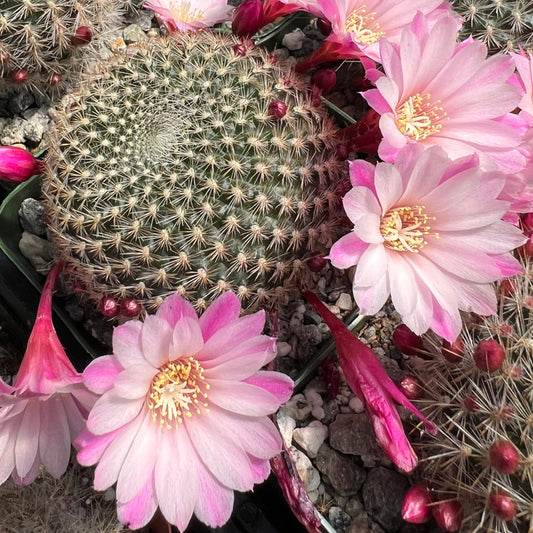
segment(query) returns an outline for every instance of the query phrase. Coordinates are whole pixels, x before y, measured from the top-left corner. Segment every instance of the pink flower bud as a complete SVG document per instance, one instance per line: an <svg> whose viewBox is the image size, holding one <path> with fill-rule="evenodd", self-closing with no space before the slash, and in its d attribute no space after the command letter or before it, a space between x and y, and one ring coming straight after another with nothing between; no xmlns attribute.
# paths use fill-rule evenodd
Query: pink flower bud
<svg viewBox="0 0 533 533"><path fill-rule="evenodd" d="M7 65L10 60L10 54L4 51L0 51L0 65Z"/></svg>
<svg viewBox="0 0 533 533"><path fill-rule="evenodd" d="M77 28L75 34L71 38L71 45L76 46L87 44L91 42L92 38L92 31L86 26L81 26Z"/></svg>
<svg viewBox="0 0 533 533"><path fill-rule="evenodd" d="M451 363L457 363L461 362L464 356L464 345L463 341L458 337L454 342L450 342L444 339L442 345L441 352L444 358Z"/></svg>
<svg viewBox="0 0 533 533"><path fill-rule="evenodd" d="M118 302L115 298L109 297L105 297L101 300L99 308L102 315L108 318L112 318L118 315L120 310L120 306Z"/></svg>
<svg viewBox="0 0 533 533"><path fill-rule="evenodd" d="M475 395L474 394L471 394L467 395L463 402L463 406L469 411L472 412L476 412L479 410L479 406L478 401Z"/></svg>
<svg viewBox="0 0 533 533"><path fill-rule="evenodd" d="M503 521L509 521L515 518L517 511L517 505L514 499L502 490L497 490L490 493L489 498L489 507L494 514Z"/></svg>
<svg viewBox="0 0 533 533"><path fill-rule="evenodd" d="M429 521L432 515L431 507L430 506L432 498L431 494L423 484L419 484L411 487L408 491L404 499L402 507L402 516L405 521L410 523L419 524L425 523Z"/></svg>
<svg viewBox="0 0 533 533"><path fill-rule="evenodd" d="M245 56L247 52L247 48L245 44L244 43L240 43L235 45L232 47L234 54L240 56Z"/></svg>
<svg viewBox="0 0 533 533"><path fill-rule="evenodd" d="M520 453L512 443L506 440L497 440L489 447L489 456L491 465L499 472L505 474L511 474L516 471L520 462Z"/></svg>
<svg viewBox="0 0 533 533"><path fill-rule="evenodd" d="M475 364L480 370L492 373L502 368L505 357L505 352L502 346L494 339L484 340L479 342L475 349L473 356Z"/></svg>
<svg viewBox="0 0 533 533"><path fill-rule="evenodd" d="M277 99L270 103L269 108L269 114L274 117L280 119L285 116L287 111L287 107L286 103L281 100Z"/></svg>
<svg viewBox="0 0 533 533"><path fill-rule="evenodd" d="M516 285L514 281L510 279L504 279L500 284L499 290L501 295L504 296L512 296L515 294L516 290Z"/></svg>
<svg viewBox="0 0 533 533"><path fill-rule="evenodd" d="M521 221L524 232L527 236L533 233L533 212L531 212L523 215Z"/></svg>
<svg viewBox="0 0 533 533"><path fill-rule="evenodd" d="M13 82L17 84L22 84L26 83L29 79L30 75L28 71L24 69L19 69L15 70L10 73L10 77Z"/></svg>
<svg viewBox="0 0 533 533"><path fill-rule="evenodd" d="M332 27L331 23L327 20L320 18L317 21L317 29L324 35L330 35L331 31L332 31Z"/></svg>
<svg viewBox="0 0 533 533"><path fill-rule="evenodd" d="M308 266L311 271L317 273L321 272L326 265L328 261L324 257L322 254L316 253L306 262Z"/></svg>
<svg viewBox="0 0 533 533"><path fill-rule="evenodd" d="M133 299L127 299L122 302L120 308L120 313L127 317L134 317L138 316L142 309L141 304L137 300L132 298Z"/></svg>
<svg viewBox="0 0 533 533"><path fill-rule="evenodd" d="M445 531L450 532L457 532L461 526L463 518L463 511L461 503L457 500L453 500L440 503L432 507L432 513L438 525Z"/></svg>
<svg viewBox="0 0 533 533"><path fill-rule="evenodd" d="M405 396L410 400L414 400L422 398L424 395L424 390L422 385L420 381L414 376L410 375L406 375L398 382L398 386Z"/></svg>
<svg viewBox="0 0 533 533"><path fill-rule="evenodd" d="M427 358L426 354L424 353L423 344L421 338L410 330L406 325L402 324L395 329L392 338L396 346L404 355L411 356L417 356Z"/></svg>
<svg viewBox="0 0 533 533"><path fill-rule="evenodd" d="M264 26L263 17L263 2L260 0L246 0L236 8L233 14L232 25L232 30L235 35L239 37L251 37Z"/></svg>
<svg viewBox="0 0 533 533"><path fill-rule="evenodd" d="M314 72L311 79L312 83L316 85L323 93L327 93L331 91L335 86L337 81L337 76L335 71L331 69L321 69Z"/></svg>
<svg viewBox="0 0 533 533"><path fill-rule="evenodd" d="M49 82L51 86L55 86L59 84L62 80L62 76L59 74L55 73L51 75Z"/></svg>
<svg viewBox="0 0 533 533"><path fill-rule="evenodd" d="M19 183L28 179L32 176L42 171L41 163L35 159L33 155L25 149L13 146L0 146L0 179L11 182Z"/></svg>

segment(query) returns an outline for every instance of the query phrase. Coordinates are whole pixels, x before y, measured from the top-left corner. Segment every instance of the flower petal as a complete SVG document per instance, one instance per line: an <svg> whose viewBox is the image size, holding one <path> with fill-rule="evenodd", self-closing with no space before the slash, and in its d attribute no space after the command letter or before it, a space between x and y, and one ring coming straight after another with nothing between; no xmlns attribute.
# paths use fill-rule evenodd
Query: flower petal
<svg viewBox="0 0 533 533"><path fill-rule="evenodd" d="M354 233L350 232L334 243L330 250L328 258L329 258L333 266L340 269L346 269L357 264L361 256L368 247L370 245L363 241Z"/></svg>
<svg viewBox="0 0 533 533"><path fill-rule="evenodd" d="M28 402L27 406L22 415L16 441L15 452L15 463L17 474L22 478L28 474L37 456L41 418L40 415L40 402Z"/></svg>
<svg viewBox="0 0 533 533"><path fill-rule="evenodd" d="M123 366L119 362L118 358L113 355L109 355L96 358L87 366L83 373L83 381L87 388L97 394L103 394L112 388L116 376L123 370Z"/></svg>
<svg viewBox="0 0 533 533"><path fill-rule="evenodd" d="M145 526L156 512L158 505L157 499L155 493L154 480L152 476L140 492L133 499L126 503L117 502L117 512L120 522L126 525L133 530L139 529Z"/></svg>
<svg viewBox="0 0 533 533"><path fill-rule="evenodd" d="M233 292L228 291L217 298L211 303L205 312L201 315L199 321L204 341L206 341L217 331L224 328L232 322L236 321L239 317L241 310L241 303L238 297Z"/></svg>
<svg viewBox="0 0 533 533"><path fill-rule="evenodd" d="M289 400L293 391L294 381L285 374L271 371L260 371L250 377L245 379L245 382L262 388L268 391L275 396L280 404L281 404Z"/></svg>

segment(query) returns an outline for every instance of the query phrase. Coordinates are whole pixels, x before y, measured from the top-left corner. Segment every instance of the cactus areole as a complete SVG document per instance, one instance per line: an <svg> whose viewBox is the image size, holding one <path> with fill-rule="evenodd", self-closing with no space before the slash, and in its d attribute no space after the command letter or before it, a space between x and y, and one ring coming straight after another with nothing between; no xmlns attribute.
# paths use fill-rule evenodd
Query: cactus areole
<svg viewBox="0 0 533 533"><path fill-rule="evenodd" d="M326 250L339 229L340 182L348 168L335 156L336 128L322 107L315 105L304 81L259 48L249 48L244 55L235 52L236 39L205 31L157 39L136 46L66 98L55 115L44 187L47 220L58 253L95 303L108 296L121 301L133 297L148 310L156 309L165 295L178 290L200 309L225 290L234 290L247 306L276 301L295 278L301 284L306 257ZM288 106L285 114L278 118L269 113L271 103L279 100Z"/></svg>

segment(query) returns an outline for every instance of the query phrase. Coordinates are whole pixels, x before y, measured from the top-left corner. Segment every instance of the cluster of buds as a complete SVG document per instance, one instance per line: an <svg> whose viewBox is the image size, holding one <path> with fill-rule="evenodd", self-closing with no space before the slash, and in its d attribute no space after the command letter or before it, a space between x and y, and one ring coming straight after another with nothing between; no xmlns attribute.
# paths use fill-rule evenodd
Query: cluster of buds
<svg viewBox="0 0 533 533"><path fill-rule="evenodd" d="M116 299L112 297L104 297L100 303L99 309L102 315L107 318L113 318L120 316L131 318L138 317L142 310L142 307L138 300L131 298L126 299L120 302Z"/></svg>

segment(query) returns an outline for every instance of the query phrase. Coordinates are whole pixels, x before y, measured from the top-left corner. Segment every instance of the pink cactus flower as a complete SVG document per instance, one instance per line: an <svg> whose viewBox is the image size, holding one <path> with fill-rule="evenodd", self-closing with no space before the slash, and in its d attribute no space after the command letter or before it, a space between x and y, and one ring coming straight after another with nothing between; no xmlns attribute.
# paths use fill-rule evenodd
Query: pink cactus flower
<svg viewBox="0 0 533 533"><path fill-rule="evenodd" d="M146 0L143 7L153 10L165 26L169 32L178 31L182 32L193 31L210 27L217 23L230 20L234 7L227 5L227 0Z"/></svg>
<svg viewBox="0 0 533 533"><path fill-rule="evenodd" d="M14 146L0 146L0 180L17 183L25 181L35 174L42 172L43 168L41 162L37 160L30 152L22 148Z"/></svg>
<svg viewBox="0 0 533 533"><path fill-rule="evenodd" d="M30 336L22 363L12 387L0 380L0 483L4 483L11 474L16 483L23 485L31 483L37 475L41 464L56 478L64 473L68 465L72 443L85 427L85 419L97 396L87 390L83 384L81 375L77 373L67 357L57 337L51 318L52 292L61 268L60 264L55 264L49 274L43 290L35 324Z"/></svg>
<svg viewBox="0 0 533 533"><path fill-rule="evenodd" d="M349 385L363 403L372 423L378 442L386 453L398 468L406 472L413 470L417 464L417 458L406 436L394 402L398 403L412 412L424 422L427 431L436 435L437 429L411 403L389 377L370 348L365 345L347 329L343 322L330 312L314 293L305 292L304 296L321 316L329 327L333 336L337 350L340 365Z"/></svg>
<svg viewBox="0 0 533 533"><path fill-rule="evenodd" d="M275 357L276 347L275 339L261 334L265 321L264 311L240 318L240 301L231 291L220 295L199 319L192 306L177 294L167 297L155 315L147 316L144 322L133 320L115 328L113 336L113 355L98 358L84 371L84 380L89 389L102 395L89 415L86 430L78 440L78 461L84 465L97 464L93 486L98 490L105 490L116 482L116 493L120 520L134 529L144 526L159 507L166 520L184 531L194 513L202 522L215 527L226 523L232 511L234 490L247 491L267 477L270 469L268 460L281 451L281 437L268 416L290 397L293 383L285 374L259 370Z"/></svg>
<svg viewBox="0 0 533 533"><path fill-rule="evenodd" d="M521 111L520 114L524 117L528 124L528 126L533 126L533 72L531 60L531 53L521 50L521 53L510 53L516 67L517 76L511 81L521 89L522 97L518 105Z"/></svg>
<svg viewBox="0 0 533 533"><path fill-rule="evenodd" d="M369 104L381 115L380 126L383 136L378 153L383 160L392 162L401 148L407 144L439 145L454 159L475 153L479 155L481 165L488 169L496 165L506 173L518 172L525 166L526 156L518 149L527 126L520 117L511 113L521 101L521 91L508 81L514 70L513 60L507 55L497 55L487 58L486 44L469 39L459 44L456 43L456 25L452 18L446 17L439 20L429 29L423 16L417 16L409 28L403 30L399 46L384 39L379 42L384 75L375 80L376 88L362 93Z"/></svg>
<svg viewBox="0 0 533 533"><path fill-rule="evenodd" d="M505 183L505 176L497 172L488 173L481 170L475 155L451 161L440 147L425 148L419 144L410 144L399 153L394 164L378 163L376 167L365 161L350 162L352 188L343 199L346 214L354 225L353 230L335 243L331 249L329 258L335 267L344 268L357 264L353 288L355 299L362 314L374 314L383 306L389 296L404 322L414 333L421 334L430 328L450 342L456 339L461 329L460 309L488 316L496 311L496 297L492 282L521 272L520 264L509 252L526 241L519 229L501 220L507 211L509 204L497 198Z"/></svg>

